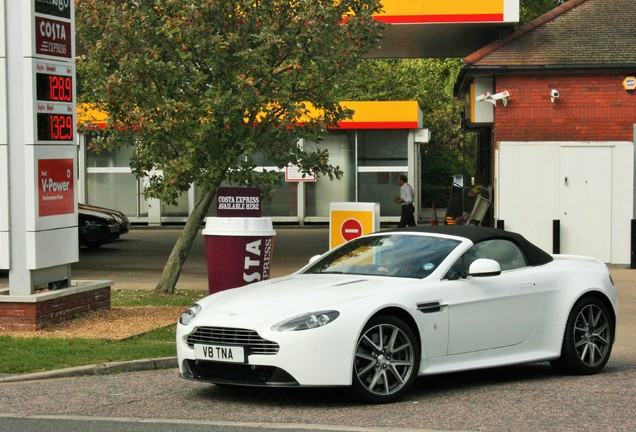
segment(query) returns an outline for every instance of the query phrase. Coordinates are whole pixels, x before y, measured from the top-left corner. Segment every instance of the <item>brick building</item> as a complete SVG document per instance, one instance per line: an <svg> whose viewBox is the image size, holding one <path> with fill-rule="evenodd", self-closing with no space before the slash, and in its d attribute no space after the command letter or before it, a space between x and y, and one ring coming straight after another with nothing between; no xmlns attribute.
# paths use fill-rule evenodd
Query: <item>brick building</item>
<svg viewBox="0 0 636 432"><path fill-rule="evenodd" d="M548 250L591 255L610 263L627 264L631 261L630 228L634 213L634 148L636 117L636 94L633 80L636 73L636 9L633 0L570 0L561 6L464 58L465 65L456 81L456 94L469 100L465 122L478 136L478 172L495 187L492 221L521 232Z"/></svg>

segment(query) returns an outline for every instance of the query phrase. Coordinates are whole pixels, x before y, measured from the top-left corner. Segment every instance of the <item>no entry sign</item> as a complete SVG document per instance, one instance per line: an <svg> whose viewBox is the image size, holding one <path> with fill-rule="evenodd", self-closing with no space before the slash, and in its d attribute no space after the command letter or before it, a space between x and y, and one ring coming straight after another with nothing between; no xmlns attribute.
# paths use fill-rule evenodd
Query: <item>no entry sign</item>
<svg viewBox="0 0 636 432"><path fill-rule="evenodd" d="M330 205L330 249L348 241L379 230L380 210L378 203L342 202L332 202Z"/></svg>
<svg viewBox="0 0 636 432"><path fill-rule="evenodd" d="M363 228L361 223L357 219L348 219L342 224L341 229L341 234L344 240L348 241L361 236L363 232Z"/></svg>

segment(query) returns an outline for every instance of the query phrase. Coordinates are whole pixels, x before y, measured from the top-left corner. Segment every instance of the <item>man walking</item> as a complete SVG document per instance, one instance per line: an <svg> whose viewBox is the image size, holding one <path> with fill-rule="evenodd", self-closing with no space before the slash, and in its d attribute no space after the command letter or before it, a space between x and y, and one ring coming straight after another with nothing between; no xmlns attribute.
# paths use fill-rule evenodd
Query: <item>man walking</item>
<svg viewBox="0 0 636 432"><path fill-rule="evenodd" d="M400 187L400 196L395 198L395 202L401 205L401 219L397 226L399 228L407 226L412 227L416 226L414 215L415 208L414 207L414 195L413 188L408 183L408 177L402 174L398 176L397 183Z"/></svg>

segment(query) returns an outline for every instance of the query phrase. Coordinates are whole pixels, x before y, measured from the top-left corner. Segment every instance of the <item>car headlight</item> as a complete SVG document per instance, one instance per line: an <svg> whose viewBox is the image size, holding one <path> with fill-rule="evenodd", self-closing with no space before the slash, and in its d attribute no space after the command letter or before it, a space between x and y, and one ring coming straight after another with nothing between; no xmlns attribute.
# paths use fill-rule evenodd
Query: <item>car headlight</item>
<svg viewBox="0 0 636 432"><path fill-rule="evenodd" d="M182 325L189 325L194 319L197 315L202 309L202 307L198 304L196 304L189 308L180 316L179 321Z"/></svg>
<svg viewBox="0 0 636 432"><path fill-rule="evenodd" d="M273 326L271 330L280 332L291 331L301 331L325 326L335 320L340 314L338 311L330 310L328 311L322 311L303 314L281 322Z"/></svg>

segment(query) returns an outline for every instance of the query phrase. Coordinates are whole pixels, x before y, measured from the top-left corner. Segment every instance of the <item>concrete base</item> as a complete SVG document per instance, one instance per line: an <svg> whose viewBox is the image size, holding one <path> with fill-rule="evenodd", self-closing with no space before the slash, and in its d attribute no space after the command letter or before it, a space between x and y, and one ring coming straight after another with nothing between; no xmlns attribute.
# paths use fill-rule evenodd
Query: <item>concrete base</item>
<svg viewBox="0 0 636 432"><path fill-rule="evenodd" d="M49 326L53 324L73 319L79 314L102 309L111 309L111 291L112 281L73 281L70 287L66 288L23 296L9 295L10 289L6 288L0 289L0 332L25 331L36 331Z"/></svg>

